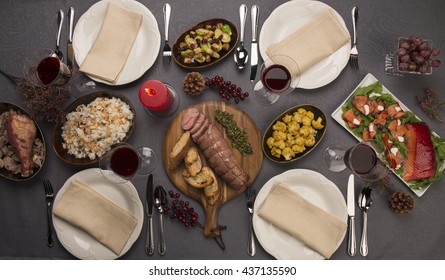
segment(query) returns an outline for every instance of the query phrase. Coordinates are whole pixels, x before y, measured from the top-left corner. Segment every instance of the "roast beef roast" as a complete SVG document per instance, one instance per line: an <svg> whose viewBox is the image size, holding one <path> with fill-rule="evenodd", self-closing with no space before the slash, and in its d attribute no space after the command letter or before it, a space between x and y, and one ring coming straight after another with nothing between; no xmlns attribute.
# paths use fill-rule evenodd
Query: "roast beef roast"
<svg viewBox="0 0 445 280"><path fill-rule="evenodd" d="M247 184L249 177L243 170L240 165L236 162L231 145L228 139L224 138L223 133L218 126L195 108L189 108L184 114L181 121L181 125L184 130L191 132L193 141L198 145L203 153L209 165L222 179L228 186L236 190L239 190Z"/></svg>

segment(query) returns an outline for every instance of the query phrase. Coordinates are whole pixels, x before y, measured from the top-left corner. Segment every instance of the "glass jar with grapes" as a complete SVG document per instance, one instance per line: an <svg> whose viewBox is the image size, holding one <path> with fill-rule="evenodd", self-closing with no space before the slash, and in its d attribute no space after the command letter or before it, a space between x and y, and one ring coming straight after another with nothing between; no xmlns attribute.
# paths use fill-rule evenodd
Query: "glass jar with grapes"
<svg viewBox="0 0 445 280"><path fill-rule="evenodd" d="M440 49L432 47L433 43L432 40L424 39L418 36L412 36L408 38L404 37L399 38L398 41L395 56L397 59L396 64L397 72L401 73L418 74L423 74L425 75L432 74L434 67L440 67L441 61L437 57L440 53Z"/></svg>

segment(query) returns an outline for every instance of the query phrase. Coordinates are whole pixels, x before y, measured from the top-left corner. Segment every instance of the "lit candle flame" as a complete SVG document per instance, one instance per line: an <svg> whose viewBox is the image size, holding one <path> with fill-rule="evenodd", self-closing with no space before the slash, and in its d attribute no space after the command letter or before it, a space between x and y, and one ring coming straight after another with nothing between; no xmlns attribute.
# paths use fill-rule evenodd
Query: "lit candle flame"
<svg viewBox="0 0 445 280"><path fill-rule="evenodd" d="M156 91L154 89L150 88L144 88L144 91L148 94L146 95L152 96L156 95Z"/></svg>

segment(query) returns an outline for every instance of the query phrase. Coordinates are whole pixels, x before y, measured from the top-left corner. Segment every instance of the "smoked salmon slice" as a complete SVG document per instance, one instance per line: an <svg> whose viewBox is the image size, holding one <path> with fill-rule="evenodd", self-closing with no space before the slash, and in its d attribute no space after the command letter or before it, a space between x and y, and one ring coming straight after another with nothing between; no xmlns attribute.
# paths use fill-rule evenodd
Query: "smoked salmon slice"
<svg viewBox="0 0 445 280"><path fill-rule="evenodd" d="M431 138L429 127L424 123L405 123L407 130L405 135L407 140L405 141L407 157L404 164L403 177L404 181L419 180L429 178L435 175L436 168L435 153L433 144Z"/></svg>
<svg viewBox="0 0 445 280"><path fill-rule="evenodd" d="M362 114L367 115L371 114L375 111L376 107L376 103L372 101L371 100L368 96L364 95L357 95L359 96L354 96L352 103L354 107L362 113Z"/></svg>
<svg viewBox="0 0 445 280"><path fill-rule="evenodd" d="M362 118L359 116L355 115L352 109L349 109L349 110L344 113L343 113L342 117L348 124L349 128L354 128L359 127L362 121Z"/></svg>
<svg viewBox="0 0 445 280"><path fill-rule="evenodd" d="M392 118L400 118L406 115L406 111L405 113L401 107L400 107L399 103L395 103L387 107L387 110L389 114Z"/></svg>

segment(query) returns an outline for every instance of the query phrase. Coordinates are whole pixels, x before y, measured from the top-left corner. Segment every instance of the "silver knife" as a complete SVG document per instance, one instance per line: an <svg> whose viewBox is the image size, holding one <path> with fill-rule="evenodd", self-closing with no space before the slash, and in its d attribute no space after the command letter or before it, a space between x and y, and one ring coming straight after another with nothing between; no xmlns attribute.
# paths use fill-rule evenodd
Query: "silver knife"
<svg viewBox="0 0 445 280"><path fill-rule="evenodd" d="M74 8L70 7L67 14L68 28L68 32L67 51L67 66L71 69L73 68L74 64L74 52L72 42L73 37L74 19Z"/></svg>
<svg viewBox="0 0 445 280"><path fill-rule="evenodd" d="M259 8L257 5L253 5L251 10L252 32L251 54L251 65L250 82L254 82L256 76L258 61L258 51L257 32L258 26Z"/></svg>
<svg viewBox="0 0 445 280"><path fill-rule="evenodd" d="M153 220L152 218L154 202L153 189L153 176L154 175L150 174L147 180L146 199L146 213L148 218L147 221L147 225L146 246L146 253L149 255L153 255L154 251L153 229Z"/></svg>
<svg viewBox="0 0 445 280"><path fill-rule="evenodd" d="M349 234L348 243L348 254L353 257L356 253L356 246L355 223L355 205L354 182L354 176L352 173L349 177L348 183L347 194L347 201L348 223L348 236Z"/></svg>

